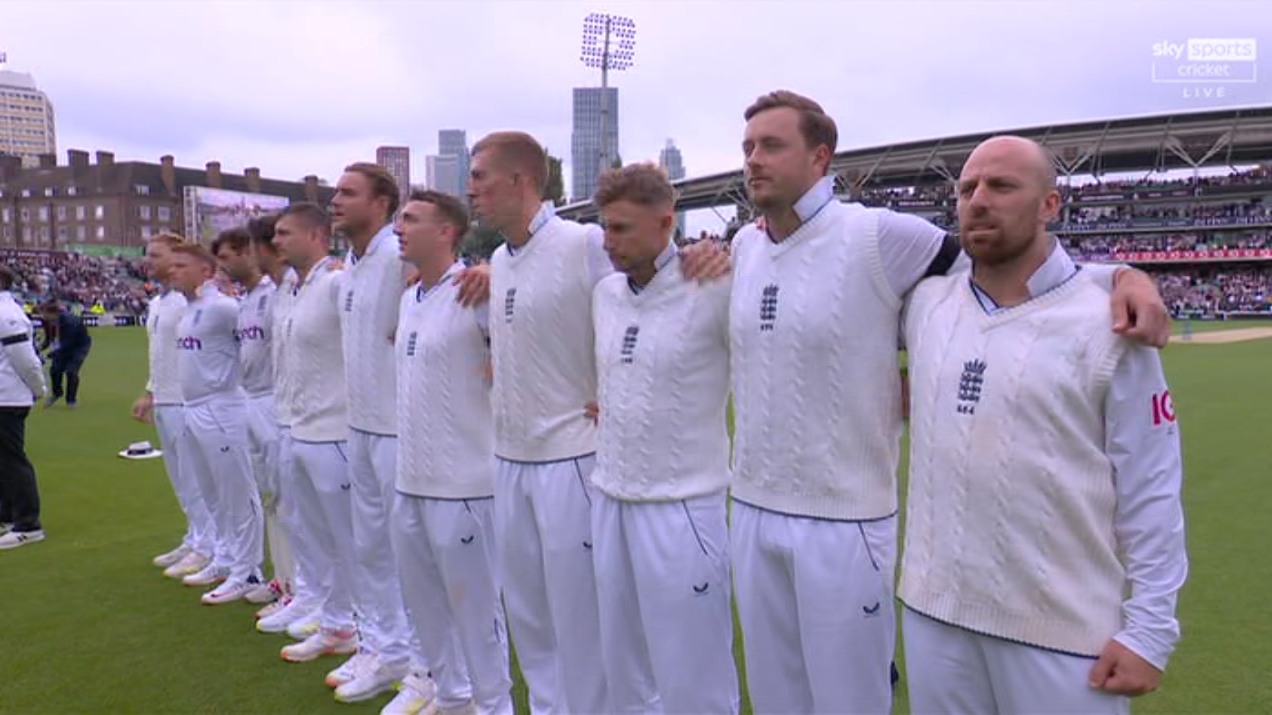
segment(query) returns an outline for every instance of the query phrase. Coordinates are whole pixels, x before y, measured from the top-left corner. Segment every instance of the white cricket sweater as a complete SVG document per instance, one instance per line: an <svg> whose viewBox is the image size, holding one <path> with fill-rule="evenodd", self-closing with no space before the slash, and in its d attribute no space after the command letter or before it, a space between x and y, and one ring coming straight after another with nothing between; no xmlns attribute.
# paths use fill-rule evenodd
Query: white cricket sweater
<svg viewBox="0 0 1272 715"><path fill-rule="evenodd" d="M596 284L589 262L589 247L599 229L552 217L513 256L505 243L492 256L490 323L495 377L492 392L495 421L495 453L505 460L521 462L553 462L596 452L596 426L585 415L585 404L596 399L596 376L592 314L592 291Z"/></svg>
<svg viewBox="0 0 1272 715"><path fill-rule="evenodd" d="M1109 296L1084 270L1058 287L1019 306L987 315L975 298L967 275L928 279L912 293L905 323L911 391L911 459L904 556L899 594L907 606L936 619L980 633L1079 655L1097 656L1121 626L1126 573L1120 561L1114 524L1117 499L1114 470L1105 449L1104 406L1110 380L1127 343L1111 331Z"/></svg>
<svg viewBox="0 0 1272 715"><path fill-rule="evenodd" d="M245 395L242 385L242 367L236 331L239 311L237 302L210 286L204 288L197 299L188 303L178 325L176 342L178 370L184 405L196 405L216 397L244 399Z"/></svg>
<svg viewBox="0 0 1272 715"><path fill-rule="evenodd" d="M298 283L288 315L286 331L278 338L289 343L285 351L285 369L288 375L287 388L291 403L291 434L294 439L307 442L334 442L347 440L349 431L343 351L339 347L341 324L339 312L343 271L328 270L328 259L324 259L311 268L302 283Z"/></svg>
<svg viewBox="0 0 1272 715"><path fill-rule="evenodd" d="M484 498L492 496L495 467L494 446L494 422L487 371L489 359L489 343L486 330L488 307L466 308L458 303L458 287L451 283L463 265L456 263L431 290L412 285L401 297L395 349L398 382L397 413L398 451L396 489L412 496L446 499Z"/></svg>
<svg viewBox="0 0 1272 715"><path fill-rule="evenodd" d="M292 395L290 389L290 365L287 358L290 342L284 339L290 314L298 283L298 278L294 269L288 268L270 303L270 342L272 369L274 381L274 413L279 426L290 427L293 421Z"/></svg>
<svg viewBox="0 0 1272 715"><path fill-rule="evenodd" d="M183 401L176 346L177 328L185 309L187 302L183 295L173 290L166 291L152 298L149 304L146 324L149 341L149 378L146 389L152 394L156 405L180 405Z"/></svg>
<svg viewBox="0 0 1272 715"><path fill-rule="evenodd" d="M722 491L728 487L730 446L726 415L729 387L729 355L728 334L730 283L727 279L701 284L683 277L676 257L638 293L634 293L625 274L614 274L601 281L595 289L593 315L596 328L596 355L599 377L600 417L597 460L591 481L605 494L619 500L640 502L684 500Z"/></svg>
<svg viewBox="0 0 1272 715"><path fill-rule="evenodd" d="M897 345L901 302L885 276L877 240L880 211L832 201L785 240L777 244L753 224L742 229L733 240L734 272L730 325L735 416L734 498L760 508L791 515L841 520L871 520L897 512L897 472L902 421Z"/></svg>
<svg viewBox="0 0 1272 715"><path fill-rule="evenodd" d="M389 225L382 228L371 241L365 254L358 259L351 251L347 257L340 306L348 397L349 426L360 431L382 435L396 435L395 399L397 395L394 358L394 332L397 326L399 302L405 287L405 268L400 258L398 239Z"/></svg>
<svg viewBox="0 0 1272 715"><path fill-rule="evenodd" d="M256 286L241 299L237 322L237 335L239 340L243 374L242 379L244 389L249 396L255 397L267 395L274 390L273 361L271 341L272 327L271 303L277 290L269 276L263 276Z"/></svg>

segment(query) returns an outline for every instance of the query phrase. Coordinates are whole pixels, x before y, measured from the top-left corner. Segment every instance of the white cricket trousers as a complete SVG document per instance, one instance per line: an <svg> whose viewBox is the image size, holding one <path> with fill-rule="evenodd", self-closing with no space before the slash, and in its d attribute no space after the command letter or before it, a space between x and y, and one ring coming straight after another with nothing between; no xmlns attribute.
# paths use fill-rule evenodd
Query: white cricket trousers
<svg viewBox="0 0 1272 715"><path fill-rule="evenodd" d="M273 407L273 394L268 393L261 395L249 396L247 402L249 448L253 473L263 508L265 534L272 564L272 577L289 590L294 577L294 560L289 538L278 514L279 473L280 465L280 438Z"/></svg>
<svg viewBox="0 0 1272 715"><path fill-rule="evenodd" d="M462 707L471 697L482 715L513 715L508 645L504 615L495 574L495 548L492 498L453 500L425 498L397 493L392 523L393 544L410 624L437 686L437 704L442 709Z"/></svg>
<svg viewBox="0 0 1272 715"><path fill-rule="evenodd" d="M294 501L305 537L309 543L314 564L313 576L306 575L325 596L321 602L320 625L325 630L347 630L355 627L351 590L353 553L352 501L348 465L348 448L345 442L307 442L291 438L291 448L294 476Z"/></svg>
<svg viewBox="0 0 1272 715"><path fill-rule="evenodd" d="M327 596L329 585L315 580L315 574L319 573L314 554L316 548L312 540L305 535L296 501L296 472L293 454L293 445L289 426L278 424L278 467L274 505L278 521L281 525L293 557L294 570L291 584L291 597L318 607Z"/></svg>
<svg viewBox="0 0 1272 715"><path fill-rule="evenodd" d="M1096 659L1056 652L971 632L933 619L907 608L902 609L902 623L911 711L916 714L1043 714L1126 715L1130 711L1129 698L1092 689L1088 685L1090 671L1095 666Z"/></svg>
<svg viewBox="0 0 1272 715"><path fill-rule="evenodd" d="M217 529L215 564L229 569L229 581L240 581L259 576L263 555L263 514L248 452L246 401L240 397L213 396L185 406L186 437L181 458L195 474Z"/></svg>
<svg viewBox="0 0 1272 715"><path fill-rule="evenodd" d="M732 514L732 540L736 596L744 640L748 687L755 713L848 713L888 715L892 705L891 669L896 639L894 592L897 516L874 521L841 521L807 518L768 511L734 500Z"/></svg>
<svg viewBox="0 0 1272 715"><path fill-rule="evenodd" d="M185 430L185 409L183 405L155 405L154 410L154 419L161 445L165 467L180 507L186 516L187 528L182 543L189 548L210 558L215 555L216 539L216 529L199 485L196 475L182 465L181 456Z"/></svg>
<svg viewBox="0 0 1272 715"><path fill-rule="evenodd" d="M675 502L623 502L596 491L594 495L592 526L603 657L612 713L665 713L726 714L739 712L740 694L732 649L733 632L726 496L723 492Z"/></svg>
<svg viewBox="0 0 1272 715"><path fill-rule="evenodd" d="M391 539L391 528L397 467L397 437L378 435L351 429L349 443L349 472L352 485L353 560L352 583L354 603L360 617L359 626L364 646L377 655L382 665L405 666L410 660L410 638Z"/></svg>
<svg viewBox="0 0 1272 715"><path fill-rule="evenodd" d="M592 550L591 520L592 486L589 479L595 464L594 454L558 462L533 464L496 460L494 518L499 570L513 643L529 690L531 710L536 715L549 713L596 714L610 711L600 649L599 620Z"/></svg>

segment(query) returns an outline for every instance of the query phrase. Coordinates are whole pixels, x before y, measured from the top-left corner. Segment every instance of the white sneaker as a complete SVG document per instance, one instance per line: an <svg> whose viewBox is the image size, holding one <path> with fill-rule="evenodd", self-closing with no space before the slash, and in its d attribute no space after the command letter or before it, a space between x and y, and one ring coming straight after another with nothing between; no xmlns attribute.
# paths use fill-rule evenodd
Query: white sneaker
<svg viewBox="0 0 1272 715"><path fill-rule="evenodd" d="M259 579L253 576L245 580L227 580L213 590L203 594L201 600L204 605L218 605L228 603L245 598L251 591L259 587Z"/></svg>
<svg viewBox="0 0 1272 715"><path fill-rule="evenodd" d="M167 568L179 562L186 556L192 552L192 549L183 543L175 549L160 555L153 558L152 562L156 567Z"/></svg>
<svg viewBox="0 0 1272 715"><path fill-rule="evenodd" d="M255 617L258 621L271 616L281 611L292 602L290 598L282 598L267 604L261 608L256 612Z"/></svg>
<svg viewBox="0 0 1272 715"><path fill-rule="evenodd" d="M409 673L405 664L393 667L382 664L376 660L374 667L367 667L354 679L338 687L335 692L335 698L338 702L347 703L353 703L368 700L381 694L395 689L400 681Z"/></svg>
<svg viewBox="0 0 1272 715"><path fill-rule="evenodd" d="M289 624L286 630L287 634L294 639L299 640L303 640L307 639L318 632L320 624L320 609L315 609L305 617L294 620Z"/></svg>
<svg viewBox="0 0 1272 715"><path fill-rule="evenodd" d="M230 569L227 567L219 567L213 564L209 564L196 573L185 576L182 580L185 585L190 586L210 586L225 580L229 575Z"/></svg>
<svg viewBox="0 0 1272 715"><path fill-rule="evenodd" d="M249 602L255 604L268 604L276 601L282 596L282 589L276 580L265 583L257 583L252 590L246 594L245 599Z"/></svg>
<svg viewBox="0 0 1272 715"><path fill-rule="evenodd" d="M356 651L358 639L355 632L351 629L340 631L320 630L305 640L283 647L280 653L282 658L290 662L308 662L325 655L351 654Z"/></svg>
<svg viewBox="0 0 1272 715"><path fill-rule="evenodd" d="M398 695L382 709L380 715L435 715L438 711L435 700L436 692L436 687L433 681L429 677L411 673L404 678L399 687Z"/></svg>
<svg viewBox="0 0 1272 715"><path fill-rule="evenodd" d="M294 599L274 613L262 617L256 624L257 630L263 633L286 633L290 625L298 620L316 618L318 609L311 603L305 603Z"/></svg>
<svg viewBox="0 0 1272 715"><path fill-rule="evenodd" d="M356 679L366 672L378 667L378 658L374 653L361 648L357 653L338 667L327 674L325 682L329 688L336 688Z"/></svg>
<svg viewBox="0 0 1272 715"><path fill-rule="evenodd" d="M14 549L27 544L44 540L45 536L43 530L37 530L21 532L11 530L0 536L0 550Z"/></svg>
<svg viewBox="0 0 1272 715"><path fill-rule="evenodd" d="M186 576L196 573L208 566L212 559L197 552L192 551L176 563L166 568L163 573L166 577L177 579L182 579Z"/></svg>

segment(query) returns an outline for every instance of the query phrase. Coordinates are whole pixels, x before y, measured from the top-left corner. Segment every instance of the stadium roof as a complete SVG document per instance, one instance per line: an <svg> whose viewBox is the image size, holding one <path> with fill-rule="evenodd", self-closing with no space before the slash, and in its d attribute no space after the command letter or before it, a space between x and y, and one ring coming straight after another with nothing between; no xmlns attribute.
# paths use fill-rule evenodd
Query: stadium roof
<svg viewBox="0 0 1272 715"><path fill-rule="evenodd" d="M979 142L997 135L1014 134L1034 139L1051 149L1060 175L1101 175L1124 172L1153 172L1205 167L1248 165L1272 160L1272 105L1267 105L1115 118L997 130L840 151L833 157L831 168L845 188L916 186L954 180L967 156ZM678 209L691 210L729 204L748 205L740 170L675 181L679 194ZM578 202L557 210L561 215L575 219L596 217L596 209L590 202Z"/></svg>

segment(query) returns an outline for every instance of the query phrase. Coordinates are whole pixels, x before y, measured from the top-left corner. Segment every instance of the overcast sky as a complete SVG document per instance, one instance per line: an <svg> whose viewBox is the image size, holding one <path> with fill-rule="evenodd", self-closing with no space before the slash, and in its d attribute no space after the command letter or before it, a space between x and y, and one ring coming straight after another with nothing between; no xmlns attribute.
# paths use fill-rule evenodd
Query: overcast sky
<svg viewBox="0 0 1272 715"><path fill-rule="evenodd" d="M333 182L345 163L372 158L377 144L411 145L413 181L424 181L424 155L436 152L437 129L464 128L472 142L490 130L527 129L569 163L572 87L600 84L598 74L578 61L582 21L593 10L629 16L638 24L636 65L611 77L620 92L620 152L625 161L655 158L668 137L681 147L690 177L739 167L742 111L758 94L785 87L816 98L839 123L841 149L970 132L1106 117L1272 103L1272 13L1267 2L1071 0L1067 2L782 0L515 1L214 2L0 1L0 52L7 52L10 70L31 72L55 104L60 162L68 148L114 150L119 160L156 160L167 152L188 167L219 159L227 172L258 165L266 177L294 179L313 172ZM1185 85L1152 83L1153 44L1182 43L1191 38L1251 38L1259 42L1258 82L1210 86L1210 96L1184 97Z"/></svg>

